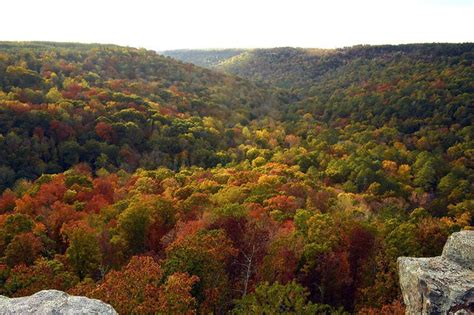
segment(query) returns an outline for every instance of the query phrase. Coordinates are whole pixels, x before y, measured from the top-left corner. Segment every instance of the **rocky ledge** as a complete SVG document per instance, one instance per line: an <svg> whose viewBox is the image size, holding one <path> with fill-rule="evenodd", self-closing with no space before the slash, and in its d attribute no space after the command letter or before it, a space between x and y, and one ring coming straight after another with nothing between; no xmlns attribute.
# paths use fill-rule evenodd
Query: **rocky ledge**
<svg viewBox="0 0 474 315"><path fill-rule="evenodd" d="M452 233L445 245L441 256L430 258L418 258L402 257L398 258L398 264L400 279L400 283L407 314L454 314L459 315L474 314L474 231L466 231Z"/></svg>
<svg viewBox="0 0 474 315"><path fill-rule="evenodd" d="M0 296L0 314L10 315L17 314L28 315L32 314L53 315L65 314L63 315L95 314L116 315L117 313L111 306L99 300L78 296L71 296L61 291L53 290L44 290L27 297L11 298Z"/></svg>

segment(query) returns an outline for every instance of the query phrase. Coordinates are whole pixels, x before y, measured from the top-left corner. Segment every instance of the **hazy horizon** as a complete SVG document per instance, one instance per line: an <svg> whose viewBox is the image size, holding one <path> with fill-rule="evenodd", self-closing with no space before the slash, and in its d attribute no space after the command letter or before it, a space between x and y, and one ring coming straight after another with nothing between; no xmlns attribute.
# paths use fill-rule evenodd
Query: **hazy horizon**
<svg viewBox="0 0 474 315"><path fill-rule="evenodd" d="M421 42L399 43L392 43L370 44L364 44L364 43L345 46L336 47L330 48L314 47L308 46L309 47L295 46L285 46L263 47L226 47L220 48L216 47L200 48L181 48L173 49L155 50L158 52L173 51L177 51L181 50L184 51L188 50L190 51L194 50L207 51L232 50L240 50L273 49L284 48L307 49L311 49L332 50L348 48L352 47L367 46L383 46L387 45L391 46L408 45L436 44L459 44L474 43L474 41L467 41L463 42ZM101 44L99 43L83 43L86 44ZM132 45L128 47L133 47Z"/></svg>
<svg viewBox="0 0 474 315"><path fill-rule="evenodd" d="M0 43L4 42L9 43L43 43L66 44L93 45L112 45L130 48L145 49L155 51L159 53L169 51L214 51L237 50L247 50L270 49L286 48L305 49L328 50L334 50L354 47L373 46L387 46L412 45L435 44L465 44L474 43L474 41L456 42L424 42L402 43L396 44L392 43L370 44L356 44L352 45L329 48L316 47L288 46L259 47L215 47L193 48L176 48L157 50L157 49L135 46L103 42L104 43L94 42L63 41L37 40L0 40Z"/></svg>

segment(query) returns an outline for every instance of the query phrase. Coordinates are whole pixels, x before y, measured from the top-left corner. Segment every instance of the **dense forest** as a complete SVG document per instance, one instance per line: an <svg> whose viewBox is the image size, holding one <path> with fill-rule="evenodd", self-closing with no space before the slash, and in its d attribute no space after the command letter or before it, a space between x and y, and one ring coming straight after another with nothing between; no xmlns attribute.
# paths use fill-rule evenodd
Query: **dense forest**
<svg viewBox="0 0 474 315"><path fill-rule="evenodd" d="M474 44L429 44L393 46L362 46L333 50L280 48L256 50L184 51L166 54L213 69L206 69L146 50L114 46L33 42L23 43L0 42L0 294L17 297L52 288L100 299L111 304L119 313L224 314L316 314L404 314L395 260L400 256L438 256L450 233L474 226Z"/></svg>

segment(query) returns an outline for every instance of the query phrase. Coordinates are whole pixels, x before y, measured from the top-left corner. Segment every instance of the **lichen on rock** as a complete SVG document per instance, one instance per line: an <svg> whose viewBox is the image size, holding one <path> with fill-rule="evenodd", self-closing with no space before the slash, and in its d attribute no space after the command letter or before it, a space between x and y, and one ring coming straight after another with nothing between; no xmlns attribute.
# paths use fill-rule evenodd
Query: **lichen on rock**
<svg viewBox="0 0 474 315"><path fill-rule="evenodd" d="M441 256L429 258L420 258L402 257L398 258L398 264L401 287L407 314L454 314L459 315L474 314L474 231L465 231L452 234L445 245Z"/></svg>
<svg viewBox="0 0 474 315"><path fill-rule="evenodd" d="M58 315L62 314L66 315L93 314L116 315L117 313L110 305L98 300L80 296L71 296L64 292L56 290L44 290L27 297L9 298L4 296L0 296L0 314L5 315L14 315L18 314L27 315L39 314L44 315Z"/></svg>

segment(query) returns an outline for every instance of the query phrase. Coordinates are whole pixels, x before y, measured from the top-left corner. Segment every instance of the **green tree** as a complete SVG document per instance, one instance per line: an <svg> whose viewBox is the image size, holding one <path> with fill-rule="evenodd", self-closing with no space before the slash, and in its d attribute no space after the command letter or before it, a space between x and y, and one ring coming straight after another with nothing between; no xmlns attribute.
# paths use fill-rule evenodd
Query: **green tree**
<svg viewBox="0 0 474 315"><path fill-rule="evenodd" d="M63 226L62 233L67 241L70 243L66 251L66 257L78 276L82 279L87 276L94 276L99 268L101 260L101 255L98 242L95 231L84 222L75 222Z"/></svg>
<svg viewBox="0 0 474 315"><path fill-rule="evenodd" d="M257 286L254 293L248 295L237 301L237 303L232 313L235 314L318 314L344 314L343 310L336 310L327 305L319 304L314 304L307 299L309 294L305 288L293 281L283 286L277 282L272 284L266 282Z"/></svg>

